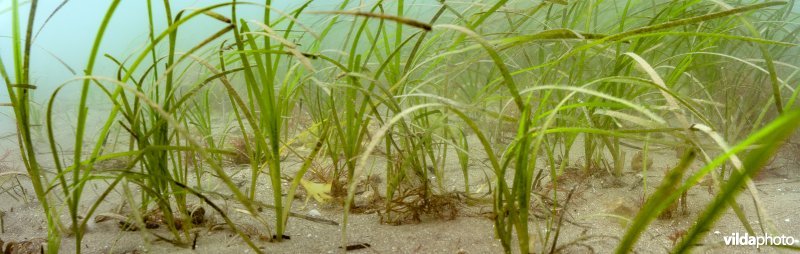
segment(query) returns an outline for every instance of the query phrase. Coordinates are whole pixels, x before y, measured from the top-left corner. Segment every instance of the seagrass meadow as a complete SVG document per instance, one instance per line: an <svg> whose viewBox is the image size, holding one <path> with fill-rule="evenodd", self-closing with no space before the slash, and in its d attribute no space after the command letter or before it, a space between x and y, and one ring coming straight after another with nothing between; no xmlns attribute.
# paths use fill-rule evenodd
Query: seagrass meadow
<svg viewBox="0 0 800 254"><path fill-rule="evenodd" d="M307 1L1 0L0 5L0 183L0 253L664 253L750 253L756 251L787 253L800 251L800 134L794 133L800 123L800 8L795 1L759 0L488 0L476 1L416 0ZM771 242L748 245L756 237L770 237Z"/></svg>

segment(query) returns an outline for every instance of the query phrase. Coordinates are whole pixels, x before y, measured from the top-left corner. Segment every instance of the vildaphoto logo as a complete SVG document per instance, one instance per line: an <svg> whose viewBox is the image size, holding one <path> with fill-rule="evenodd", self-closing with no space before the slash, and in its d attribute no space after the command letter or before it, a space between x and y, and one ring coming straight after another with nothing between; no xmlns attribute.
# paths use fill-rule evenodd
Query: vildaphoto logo
<svg viewBox="0 0 800 254"><path fill-rule="evenodd" d="M800 241L791 236L779 235L781 236L772 236L768 234L760 235L754 235L752 236L745 233L741 235L737 232L738 233L733 233L729 236L723 236L724 244L730 246L755 246L757 249L761 246L765 246L770 245L774 246L785 245L783 246L793 245L796 243L800 243Z"/></svg>

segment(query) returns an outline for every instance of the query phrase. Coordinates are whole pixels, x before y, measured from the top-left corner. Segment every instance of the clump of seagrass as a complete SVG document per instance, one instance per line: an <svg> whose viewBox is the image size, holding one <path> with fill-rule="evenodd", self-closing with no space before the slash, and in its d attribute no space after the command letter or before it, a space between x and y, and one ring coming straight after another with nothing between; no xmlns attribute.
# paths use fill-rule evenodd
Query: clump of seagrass
<svg viewBox="0 0 800 254"><path fill-rule="evenodd" d="M438 219L452 220L456 218L459 211L458 207L459 199L456 195L452 194L439 195L426 193L426 190L422 187L401 187L393 199L386 203L386 209L378 212L380 216L380 223L385 224L397 225L418 223L422 221L423 216L431 216Z"/></svg>

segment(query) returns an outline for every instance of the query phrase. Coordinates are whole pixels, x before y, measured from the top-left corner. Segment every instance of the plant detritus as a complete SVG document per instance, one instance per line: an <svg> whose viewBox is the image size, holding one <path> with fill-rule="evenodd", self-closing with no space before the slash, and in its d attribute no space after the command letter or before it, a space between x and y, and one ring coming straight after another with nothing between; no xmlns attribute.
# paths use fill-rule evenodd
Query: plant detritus
<svg viewBox="0 0 800 254"><path fill-rule="evenodd" d="M136 231L140 230L139 226L127 216L114 213L102 213L95 216L95 222L98 223L110 220L116 220L123 231ZM143 216L143 225L148 229L156 229L163 225L168 225L168 221L160 210L156 208L150 211ZM190 206L188 210L189 222L194 226L199 226L204 225L207 221L205 214L205 209L201 206ZM172 216L175 219L172 224L176 229L183 229L184 224L183 220L177 219L181 217L176 214Z"/></svg>
<svg viewBox="0 0 800 254"><path fill-rule="evenodd" d="M345 251L351 251L363 249L368 248L369 248L372 246L368 243L360 243L356 244L352 244L342 247L344 246L339 246L339 249L345 249Z"/></svg>
<svg viewBox="0 0 800 254"><path fill-rule="evenodd" d="M231 163L238 165L249 164L251 160L250 159L250 155L248 152L246 141L250 138L245 138L243 135L238 137L231 138L229 143L234 151L234 154L228 155L228 158Z"/></svg>
<svg viewBox="0 0 800 254"><path fill-rule="evenodd" d="M380 223L385 224L398 225L421 222L422 215L429 215L439 219L451 220L456 218L459 211L458 207L459 199L456 195L452 194L448 195L438 195L432 194L428 196L423 186L415 188L400 188L395 198L387 202L385 211L379 210Z"/></svg>
<svg viewBox="0 0 800 254"><path fill-rule="evenodd" d="M32 239L19 242L12 241L8 243L3 251L4 254L37 254L45 252L45 245L47 241L42 238L36 238ZM2 245L2 241L0 241L0 250L3 250Z"/></svg>

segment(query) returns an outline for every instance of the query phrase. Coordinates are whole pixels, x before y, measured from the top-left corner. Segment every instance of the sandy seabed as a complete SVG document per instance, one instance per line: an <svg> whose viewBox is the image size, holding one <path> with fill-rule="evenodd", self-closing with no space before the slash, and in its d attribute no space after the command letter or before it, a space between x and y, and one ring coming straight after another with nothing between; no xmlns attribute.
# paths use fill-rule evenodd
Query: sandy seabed
<svg viewBox="0 0 800 254"><path fill-rule="evenodd" d="M589 176L576 175L563 179L560 188L549 190L546 184L534 198L552 196L554 190L562 204L569 191L574 190L572 198L556 212L564 214L555 249L564 253L607 253L613 251L625 231L625 218L631 218L640 206L644 189L642 177L646 176L648 193L652 193L658 185L666 170L678 163L671 149L654 150L650 155L655 161L646 175L629 170L617 179L605 171ZM382 225L378 212L351 214L347 228L347 244L367 247L347 253L503 253L500 240L494 238L491 202L466 202L462 199L457 205L458 216L452 220L423 215L420 222L401 225ZM178 246L151 235L171 236L164 227L144 231L124 231L116 221L96 222L90 220L82 249L83 253L244 253L253 252L238 235L226 227L216 226L223 222L220 215L206 205L206 223L192 231L196 237L194 246ZM798 176L797 148L791 143L784 146L772 161L754 181L768 217L780 234L800 239L800 180ZM341 253L342 227L296 217L290 217L286 232L291 238L280 243L265 241L266 229L260 227L248 216L236 210L242 206L219 198L210 198L219 205L262 250L269 253ZM46 237L46 222L26 177L4 178L0 198L3 215L3 229L0 239L6 243L30 241L36 245ZM640 253L664 253L684 234L714 196L713 188L699 185L689 190L686 211L681 210L669 219L656 219L642 235L634 251ZM722 238L737 233L744 234L747 230L729 207L720 219L695 249L699 253L751 253L759 250L751 246L726 246ZM314 199L305 204L303 197L294 200L293 212L341 223L343 216L342 205L317 203ZM532 207L530 222L533 250L550 250L554 246L535 246L541 242L551 207ZM470 166L470 182L473 190L485 192L489 170L479 159L473 159ZM463 177L454 155L444 173L444 189L456 192L463 189ZM744 190L736 201L743 209L753 228L760 232L759 220L750 193ZM108 196L95 215L118 210L125 202L120 190ZM18 154L11 152L3 161L2 172L23 172ZM99 182L85 189L82 211L101 194L104 183ZM242 167L229 165L226 169L232 173L234 182L245 186L250 177ZM257 190L259 201L272 204L270 187L264 174ZM65 236L62 240L61 253L74 253L75 237ZM379 176L386 159L375 156L372 165L374 174ZM271 209L263 209L262 216L270 222L275 219ZM202 184L225 189L215 177ZM284 165L298 165L299 159L284 160ZM768 247L767 252L791 252ZM62 221L68 222L68 216L64 208ZM477 151L473 151L474 158L484 157ZM298 166L289 166L285 169L290 172ZM692 168L699 169L701 163L695 163ZM582 151L574 146L572 151Z"/></svg>

